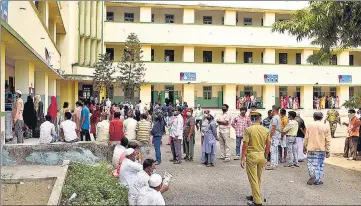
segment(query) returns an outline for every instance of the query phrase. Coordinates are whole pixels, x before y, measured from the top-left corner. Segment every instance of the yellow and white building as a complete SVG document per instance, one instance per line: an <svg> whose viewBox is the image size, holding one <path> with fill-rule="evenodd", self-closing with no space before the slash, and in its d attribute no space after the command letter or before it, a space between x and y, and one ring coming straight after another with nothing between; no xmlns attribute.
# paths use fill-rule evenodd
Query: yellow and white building
<svg viewBox="0 0 361 206"><path fill-rule="evenodd" d="M59 108L66 100L73 109L79 96L88 97L94 92L91 81L98 55L105 52L111 53L115 62L120 61L127 36L133 32L137 34L143 48L143 59L147 69L145 79L148 83L142 87L140 91L135 91L135 100L140 99L144 102L165 102L166 97L173 101L177 98L193 106L199 103L204 107L217 108L226 102L232 110L236 108L236 96L253 93L266 109L275 104L279 104L279 95L300 96L302 109L312 109L313 95L338 96L342 104L352 93L360 91L361 79L357 77L361 70L361 48L346 50L335 54L333 61L322 66L309 65L306 61L307 57L319 51L319 47L311 44L311 40L296 41L296 37L287 34L271 33L271 27L274 22L288 19L290 14L299 8L288 8L285 1L282 8L252 8L231 6L224 3L216 6L209 4L184 4L147 2L95 1L9 1L2 4L5 16L1 21L1 91L3 96L5 81L9 83L12 89L22 89L24 100L31 91L42 96L46 109L49 104L50 96L56 96ZM112 96L114 102L124 101L124 91L116 87L111 95L100 90L99 97ZM276 77L278 82L268 82L267 75Z"/></svg>

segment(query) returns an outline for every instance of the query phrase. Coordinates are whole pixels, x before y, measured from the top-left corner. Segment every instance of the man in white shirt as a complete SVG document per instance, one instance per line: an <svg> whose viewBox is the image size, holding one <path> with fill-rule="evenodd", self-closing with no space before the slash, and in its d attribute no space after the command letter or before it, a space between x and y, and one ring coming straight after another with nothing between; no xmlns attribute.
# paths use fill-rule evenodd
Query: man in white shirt
<svg viewBox="0 0 361 206"><path fill-rule="evenodd" d="M96 141L101 142L107 142L109 139L109 126L110 124L107 118L107 115L102 115L102 121L97 124L96 127Z"/></svg>
<svg viewBox="0 0 361 206"><path fill-rule="evenodd" d="M111 102L109 98L107 98L106 105L108 108L111 108Z"/></svg>
<svg viewBox="0 0 361 206"><path fill-rule="evenodd" d="M58 138L57 138L54 124L51 123L51 115L46 115L45 118L46 121L40 125L40 139L39 137L40 144L46 144L56 142Z"/></svg>
<svg viewBox="0 0 361 206"><path fill-rule="evenodd" d="M65 142L70 143L79 141L76 133L76 129L77 127L75 122L71 121L72 116L70 112L66 112L65 115L66 120L61 123L60 125L61 133L62 131L64 138L65 136Z"/></svg>
<svg viewBox="0 0 361 206"><path fill-rule="evenodd" d="M165 202L163 197L160 191L162 187L162 177L158 174L153 174L150 176L149 183L149 187L145 187L141 189L137 202L137 205L165 205Z"/></svg>
<svg viewBox="0 0 361 206"><path fill-rule="evenodd" d="M136 179L137 173L143 169L143 166L137 162L134 162L136 155L135 150L131 148L125 149L126 157L122 162L122 165L121 165L119 178L120 184L126 187L127 188L134 183L135 179Z"/></svg>
<svg viewBox="0 0 361 206"><path fill-rule="evenodd" d="M139 104L138 105L140 113L141 114L145 113L145 105L140 101L142 100L139 100Z"/></svg>
<svg viewBox="0 0 361 206"><path fill-rule="evenodd" d="M170 133L171 139L172 137L171 144L171 150L173 155L173 159L169 161L174 162L174 164L180 164L181 162L181 153L182 153L181 149L181 145L183 137L183 131L184 121L182 115L181 116L182 111L181 107L178 107L177 110L177 115L175 119L171 125Z"/></svg>
<svg viewBox="0 0 361 206"><path fill-rule="evenodd" d="M126 138L130 141L135 140L136 136L136 130L135 130L137 125L137 121L133 118L133 114L132 110L129 110L128 113L128 117L123 123L123 131Z"/></svg>

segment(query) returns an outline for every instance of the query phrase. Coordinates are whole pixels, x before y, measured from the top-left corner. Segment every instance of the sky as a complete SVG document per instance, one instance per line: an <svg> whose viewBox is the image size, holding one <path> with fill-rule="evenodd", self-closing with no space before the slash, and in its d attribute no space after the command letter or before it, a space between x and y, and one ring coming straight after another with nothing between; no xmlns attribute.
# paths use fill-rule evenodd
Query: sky
<svg viewBox="0 0 361 206"><path fill-rule="evenodd" d="M250 8L271 9L292 10L296 10L301 9L308 6L308 1L129 1L125 0L128 2L150 3L163 4L169 4L190 5L195 5L202 4L212 6L237 7L242 8Z"/></svg>

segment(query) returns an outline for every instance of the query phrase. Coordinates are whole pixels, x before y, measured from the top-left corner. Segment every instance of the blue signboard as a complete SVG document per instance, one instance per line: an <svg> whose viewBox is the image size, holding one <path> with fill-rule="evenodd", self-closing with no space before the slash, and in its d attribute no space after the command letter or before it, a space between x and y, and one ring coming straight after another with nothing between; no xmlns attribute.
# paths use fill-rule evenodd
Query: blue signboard
<svg viewBox="0 0 361 206"><path fill-rule="evenodd" d="M6 0L2 0L1 3L1 18L6 22L8 22L8 1Z"/></svg>
<svg viewBox="0 0 361 206"><path fill-rule="evenodd" d="M265 74L264 77L265 83L278 83L278 75L276 74Z"/></svg>
<svg viewBox="0 0 361 206"><path fill-rule="evenodd" d="M189 82L192 81L196 81L196 73L194 72L181 72L180 75L180 81L185 81Z"/></svg>
<svg viewBox="0 0 361 206"><path fill-rule="evenodd" d="M352 75L340 75L338 77L339 79L339 83L352 83Z"/></svg>

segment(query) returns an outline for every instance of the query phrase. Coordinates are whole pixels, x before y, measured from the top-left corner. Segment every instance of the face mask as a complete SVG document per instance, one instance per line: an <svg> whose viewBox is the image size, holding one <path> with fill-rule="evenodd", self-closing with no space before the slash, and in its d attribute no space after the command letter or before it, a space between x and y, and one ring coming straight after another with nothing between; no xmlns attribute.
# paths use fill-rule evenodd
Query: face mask
<svg viewBox="0 0 361 206"><path fill-rule="evenodd" d="M189 112L187 112L187 116L190 117L191 115L191 113Z"/></svg>
<svg viewBox="0 0 361 206"><path fill-rule="evenodd" d="M356 115L353 113L352 113L348 114L349 121L350 120Z"/></svg>
<svg viewBox="0 0 361 206"><path fill-rule="evenodd" d="M227 109L222 109L223 112L227 112Z"/></svg>
<svg viewBox="0 0 361 206"><path fill-rule="evenodd" d="M241 116L242 115L245 115L246 113L246 111L240 111Z"/></svg>
<svg viewBox="0 0 361 206"><path fill-rule="evenodd" d="M177 112L174 112L174 116L177 116L178 115Z"/></svg>

